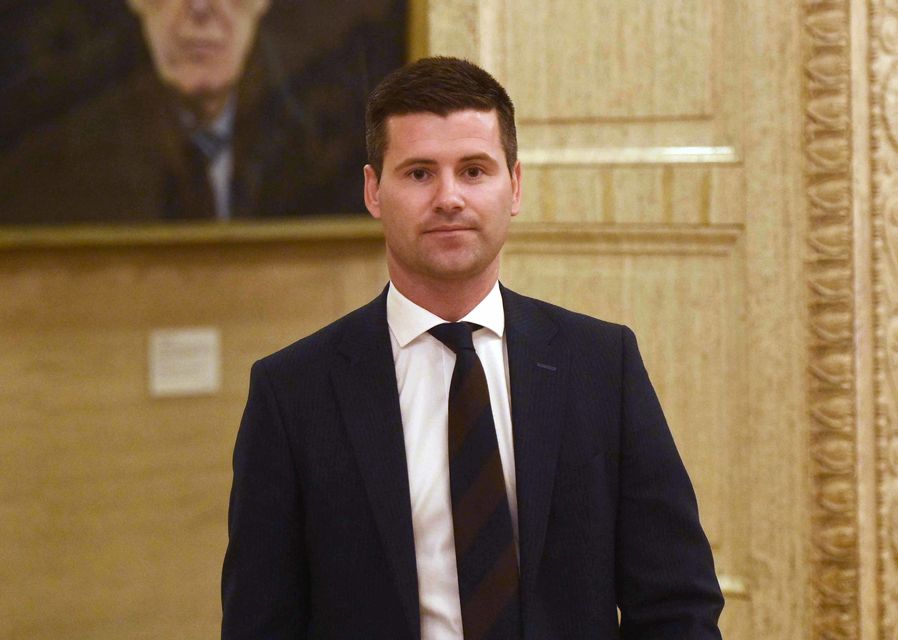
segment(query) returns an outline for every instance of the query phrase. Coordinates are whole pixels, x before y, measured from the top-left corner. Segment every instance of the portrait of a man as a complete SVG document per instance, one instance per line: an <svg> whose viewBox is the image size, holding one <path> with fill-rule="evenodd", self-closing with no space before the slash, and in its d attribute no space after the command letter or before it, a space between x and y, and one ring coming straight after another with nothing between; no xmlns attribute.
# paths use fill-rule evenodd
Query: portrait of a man
<svg viewBox="0 0 898 640"><path fill-rule="evenodd" d="M363 212L360 165L364 157L360 122L367 93L382 76L405 61L404 2L385 0L370 2L303 3L286 0L129 0L104 28L126 31L131 38L120 38L121 53L134 59L111 81L86 95L77 95L45 117L19 118L30 126L6 134L0 147L0 224L39 223L130 223L175 220L233 220L287 218ZM44 2L25 17L33 22L48 18L59 2ZM0 91L5 111L15 111L16 104L9 104L15 82ZM19 29L20 45L35 30ZM79 50L77 35L68 49Z"/></svg>

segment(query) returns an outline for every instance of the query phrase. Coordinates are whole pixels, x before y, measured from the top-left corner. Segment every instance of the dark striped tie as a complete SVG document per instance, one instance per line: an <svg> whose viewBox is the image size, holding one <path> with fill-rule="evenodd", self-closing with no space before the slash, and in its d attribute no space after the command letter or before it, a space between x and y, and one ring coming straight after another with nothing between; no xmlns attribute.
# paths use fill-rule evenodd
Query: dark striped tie
<svg viewBox="0 0 898 640"><path fill-rule="evenodd" d="M445 323L430 329L430 333L456 353L456 361L449 390L448 421L450 484L460 600L465 640L520 638L519 586L518 569L510 513L485 373L473 346L472 331L481 327L467 323Z"/></svg>

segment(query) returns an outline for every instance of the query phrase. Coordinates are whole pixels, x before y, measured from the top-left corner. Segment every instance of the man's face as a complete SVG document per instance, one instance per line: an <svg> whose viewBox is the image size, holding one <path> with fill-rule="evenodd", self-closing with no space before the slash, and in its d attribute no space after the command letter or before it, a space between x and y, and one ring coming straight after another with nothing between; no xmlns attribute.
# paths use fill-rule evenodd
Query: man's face
<svg viewBox="0 0 898 640"><path fill-rule="evenodd" d="M252 43L258 21L269 6L269 0L129 0L129 4L141 20L145 37L148 42L156 69L162 80L188 99L200 99L219 96L231 91L240 78L245 60Z"/></svg>
<svg viewBox="0 0 898 640"><path fill-rule="evenodd" d="M422 284L476 279L479 275L498 276L499 252L507 237L511 217L518 214L520 202L520 163L509 173L504 155L496 111L462 110L444 117L428 112L389 117L387 121L387 141L380 181L370 165L365 167L365 202L372 216L382 221L391 278Z"/></svg>

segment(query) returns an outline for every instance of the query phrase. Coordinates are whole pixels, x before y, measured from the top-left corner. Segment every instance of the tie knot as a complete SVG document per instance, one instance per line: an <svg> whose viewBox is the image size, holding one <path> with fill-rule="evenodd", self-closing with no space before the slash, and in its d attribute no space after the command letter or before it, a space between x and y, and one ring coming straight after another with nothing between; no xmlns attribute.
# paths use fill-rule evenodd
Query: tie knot
<svg viewBox="0 0 898 640"><path fill-rule="evenodd" d="M444 323L436 326L430 329L429 333L435 337L456 353L462 350L474 350L472 335L473 331L482 327L473 323L463 322L456 322L454 323Z"/></svg>
<svg viewBox="0 0 898 640"><path fill-rule="evenodd" d="M226 150L230 143L230 139L227 135L218 133L210 129L198 129L191 134L191 139L196 147L200 150L207 161L212 162L224 151Z"/></svg>

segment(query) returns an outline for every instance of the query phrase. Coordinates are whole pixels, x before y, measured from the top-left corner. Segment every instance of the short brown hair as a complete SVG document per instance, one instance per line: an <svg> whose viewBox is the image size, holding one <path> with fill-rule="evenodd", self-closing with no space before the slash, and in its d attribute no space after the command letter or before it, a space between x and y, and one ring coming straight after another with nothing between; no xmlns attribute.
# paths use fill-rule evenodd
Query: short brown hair
<svg viewBox="0 0 898 640"><path fill-rule="evenodd" d="M368 162L380 178L387 144L387 120L390 116L424 112L445 116L461 110L496 111L500 128L500 137L510 173L517 160L517 146L513 104L506 91L490 74L467 60L441 56L421 59L389 74L369 96L366 109L366 141Z"/></svg>

